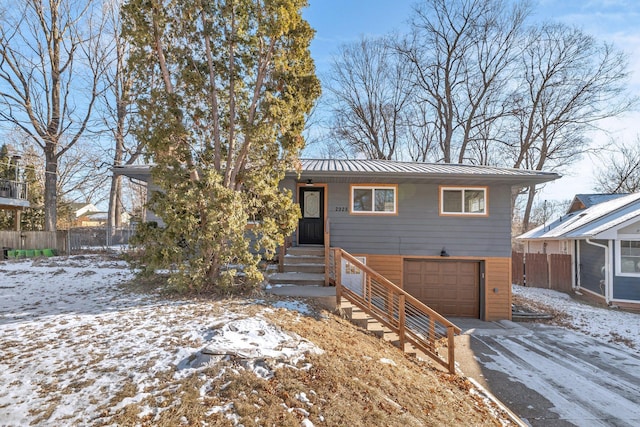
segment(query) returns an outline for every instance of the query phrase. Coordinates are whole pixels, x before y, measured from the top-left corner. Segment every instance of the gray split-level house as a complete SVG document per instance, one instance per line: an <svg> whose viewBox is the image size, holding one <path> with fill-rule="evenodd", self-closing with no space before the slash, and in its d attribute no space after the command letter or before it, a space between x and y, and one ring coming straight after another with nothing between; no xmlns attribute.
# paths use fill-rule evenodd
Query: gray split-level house
<svg viewBox="0 0 640 427"><path fill-rule="evenodd" d="M571 255L572 275L572 287L576 290L586 293L606 303L636 309L640 308L640 192L631 194L579 194L575 196L567 212L554 221L540 226L518 237L524 244L524 253L562 253Z"/></svg>
<svg viewBox="0 0 640 427"><path fill-rule="evenodd" d="M554 173L484 166L369 160L303 159L299 170L287 173L280 186L290 190L300 206L302 217L293 238L293 246L325 244L325 236L329 236L331 247L338 247L362 259L370 267L445 316L460 316L492 320L511 319L511 239L512 189L547 182L560 177ZM113 172L148 182L150 178L148 166L115 167ZM147 220L157 220L152 213L148 213Z"/></svg>

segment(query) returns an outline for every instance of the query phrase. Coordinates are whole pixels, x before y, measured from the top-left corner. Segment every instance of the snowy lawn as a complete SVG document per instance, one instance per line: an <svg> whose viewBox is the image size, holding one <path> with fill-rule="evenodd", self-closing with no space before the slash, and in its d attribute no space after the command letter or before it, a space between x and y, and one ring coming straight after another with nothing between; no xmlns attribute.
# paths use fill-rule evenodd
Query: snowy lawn
<svg viewBox="0 0 640 427"><path fill-rule="evenodd" d="M237 366L251 370L263 378L269 378L278 365L304 366L304 354L321 350L294 334L280 330L261 316L261 312L272 309L256 303L248 304L231 301L224 305L211 302L168 301L124 291L116 285L131 279L132 275L124 262L90 256L80 256L67 259L58 258L4 262L0 266L0 425L57 424L109 423L110 416L131 403L157 402L139 414L140 420L152 420L160 412L171 408L162 402L172 390L172 381L190 376L210 363L233 358L241 361ZM227 412L230 408L212 406L210 412ZM209 387L206 382L201 392L203 400Z"/></svg>
<svg viewBox="0 0 640 427"><path fill-rule="evenodd" d="M566 294L552 290L514 285L513 290L514 300L524 297L535 309L551 311L558 318L553 323L573 329L607 342L628 347L634 349L640 354L640 314L628 312L617 309L588 304L572 298Z"/></svg>

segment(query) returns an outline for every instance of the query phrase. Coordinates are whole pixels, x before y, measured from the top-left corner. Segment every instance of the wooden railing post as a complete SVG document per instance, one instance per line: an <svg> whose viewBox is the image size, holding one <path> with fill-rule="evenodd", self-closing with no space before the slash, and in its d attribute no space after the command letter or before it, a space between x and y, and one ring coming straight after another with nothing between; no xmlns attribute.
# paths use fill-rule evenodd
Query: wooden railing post
<svg viewBox="0 0 640 427"><path fill-rule="evenodd" d="M329 265L330 239L330 222L328 217L325 222L324 235L324 245L325 267L324 282L324 286L329 286L330 282L329 271Z"/></svg>
<svg viewBox="0 0 640 427"><path fill-rule="evenodd" d="M370 275L366 275L365 284L366 282L366 290L365 297L368 304L369 311L371 311L372 305L372 292L371 279Z"/></svg>
<svg viewBox="0 0 640 427"><path fill-rule="evenodd" d="M432 351L435 350L435 341L436 335L435 324L435 320L434 318L430 316L429 319L429 334L428 339L429 347Z"/></svg>
<svg viewBox="0 0 640 427"><path fill-rule="evenodd" d="M399 318L398 333L400 347L404 353L405 349L405 325L406 321L405 308L405 295L401 294L398 297L399 302L398 306L399 314Z"/></svg>
<svg viewBox="0 0 640 427"><path fill-rule="evenodd" d="M341 296L342 290L341 277L342 255L342 250L337 247L334 251L334 268L336 291L336 305L339 309L341 306Z"/></svg>
<svg viewBox="0 0 640 427"><path fill-rule="evenodd" d="M455 336L454 327L451 325L447 326L448 350L448 368L450 373L453 374L455 373L455 349L454 334Z"/></svg>
<svg viewBox="0 0 640 427"><path fill-rule="evenodd" d="M284 244L280 246L278 256L278 272L280 273L284 272L284 264L285 248L285 244Z"/></svg>

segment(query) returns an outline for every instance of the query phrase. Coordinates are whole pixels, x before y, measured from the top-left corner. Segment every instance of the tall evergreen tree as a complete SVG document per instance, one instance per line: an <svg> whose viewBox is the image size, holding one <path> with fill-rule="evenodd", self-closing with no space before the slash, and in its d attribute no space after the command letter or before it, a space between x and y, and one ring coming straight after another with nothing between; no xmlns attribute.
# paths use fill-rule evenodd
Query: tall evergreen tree
<svg viewBox="0 0 640 427"><path fill-rule="evenodd" d="M253 285L263 278L257 266L259 257L251 253L261 252L269 256L295 228L299 212L289 192L278 188L286 170L294 165L304 142L301 136L305 119L321 89L308 48L314 32L300 14L307 0L230 0L208 1L178 0L130 0L123 8L123 33L132 46L129 64L135 77L133 91L137 104L136 136L147 145L150 159L155 165L152 172L154 182L161 189L152 195L150 206L166 223L162 228L146 227L137 234L145 249L144 264L147 268L174 267L173 284L200 290L241 282ZM246 234L248 222L257 219L252 238ZM244 265L243 274L239 275L233 265Z"/></svg>

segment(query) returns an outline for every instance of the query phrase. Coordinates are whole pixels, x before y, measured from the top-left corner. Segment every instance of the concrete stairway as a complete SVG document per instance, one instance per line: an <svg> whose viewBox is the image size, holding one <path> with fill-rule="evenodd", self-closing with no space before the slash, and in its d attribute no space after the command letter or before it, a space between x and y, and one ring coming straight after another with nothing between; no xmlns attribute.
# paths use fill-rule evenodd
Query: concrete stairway
<svg viewBox="0 0 640 427"><path fill-rule="evenodd" d="M324 286L324 273L325 269L324 246L299 246L289 248L285 257L283 266L284 272L280 273L275 273L269 276L269 283L273 286Z"/></svg>
<svg viewBox="0 0 640 427"><path fill-rule="evenodd" d="M400 341L398 335L386 327L376 320L372 318L364 311L358 307L353 305L344 299L340 308L340 313L353 324L384 340L389 342L400 349ZM416 356L418 352L411 344L406 343L403 350L408 356Z"/></svg>

